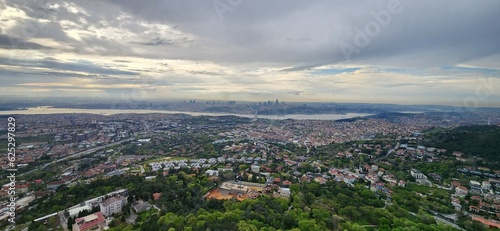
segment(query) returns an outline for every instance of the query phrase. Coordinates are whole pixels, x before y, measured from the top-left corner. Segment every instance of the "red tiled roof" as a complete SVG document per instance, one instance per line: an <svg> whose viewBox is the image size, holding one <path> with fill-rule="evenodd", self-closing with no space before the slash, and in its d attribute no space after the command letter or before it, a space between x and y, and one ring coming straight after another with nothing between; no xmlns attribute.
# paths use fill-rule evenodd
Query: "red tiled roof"
<svg viewBox="0 0 500 231"><path fill-rule="evenodd" d="M460 184L460 183L456 181L452 181L452 185L456 187L461 185Z"/></svg>
<svg viewBox="0 0 500 231"><path fill-rule="evenodd" d="M328 180L322 177L317 177L316 176L315 181L322 183L324 183Z"/></svg>
<svg viewBox="0 0 500 231"><path fill-rule="evenodd" d="M75 222L79 227L80 230L85 230L95 226L99 225L99 223L105 222L105 219L102 213L101 212L97 212L95 213L84 217L78 218L75 221ZM96 216L96 218L89 221L85 222L86 217L88 219L93 217L91 216ZM83 223L79 225L78 224L80 223Z"/></svg>
<svg viewBox="0 0 500 231"><path fill-rule="evenodd" d="M154 200L157 200L161 197L162 193L153 193L153 196Z"/></svg>
<svg viewBox="0 0 500 231"><path fill-rule="evenodd" d="M471 199L473 200L482 201L482 197L480 196L472 196Z"/></svg>
<svg viewBox="0 0 500 231"><path fill-rule="evenodd" d="M66 183L63 181L53 181L46 184L49 185L61 185Z"/></svg>
<svg viewBox="0 0 500 231"><path fill-rule="evenodd" d="M493 227L500 228L500 222L488 220L483 218L484 217L476 216L472 216L472 220L478 221L490 227Z"/></svg>
<svg viewBox="0 0 500 231"><path fill-rule="evenodd" d="M39 197L44 196L50 193L48 192L50 191L36 191L32 193L36 196L34 197Z"/></svg>

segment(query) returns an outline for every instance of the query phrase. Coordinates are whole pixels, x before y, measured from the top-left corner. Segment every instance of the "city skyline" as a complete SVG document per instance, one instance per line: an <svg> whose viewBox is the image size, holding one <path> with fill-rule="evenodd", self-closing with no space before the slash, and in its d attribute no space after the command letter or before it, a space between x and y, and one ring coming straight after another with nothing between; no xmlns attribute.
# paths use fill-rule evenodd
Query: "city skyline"
<svg viewBox="0 0 500 231"><path fill-rule="evenodd" d="M341 102L446 105L500 107L500 44L500 25L493 23L500 19L496 11L500 6L497 1L485 1L480 4L466 1L418 2L406 0L395 1L345 3L341 1L322 2L316 1L306 3L278 1L232 1L220 0L200 2L188 1L152 1L147 4L134 1L70 2L45 1L29 2L3 0L0 9L1 18L0 25L0 96L37 97L81 97L130 100L169 99L189 99L263 101L278 99L288 102Z"/></svg>

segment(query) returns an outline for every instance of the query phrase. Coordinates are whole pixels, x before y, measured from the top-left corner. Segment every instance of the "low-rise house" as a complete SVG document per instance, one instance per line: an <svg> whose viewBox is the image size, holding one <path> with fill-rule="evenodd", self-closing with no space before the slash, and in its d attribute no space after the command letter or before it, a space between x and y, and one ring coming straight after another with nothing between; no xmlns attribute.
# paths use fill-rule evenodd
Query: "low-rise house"
<svg viewBox="0 0 500 231"><path fill-rule="evenodd" d="M148 202L147 201L145 202L141 200L138 201L133 203L132 202L132 206L135 212L138 213L151 209L152 205Z"/></svg>
<svg viewBox="0 0 500 231"><path fill-rule="evenodd" d="M60 186L65 184L65 182L63 181L52 181L46 184L47 188L47 189L51 190L55 190Z"/></svg>
<svg viewBox="0 0 500 231"><path fill-rule="evenodd" d="M317 177L313 180L316 182L320 184L326 184L327 181L328 180L322 177Z"/></svg>
<svg viewBox="0 0 500 231"><path fill-rule="evenodd" d="M382 177L386 182L395 184L397 183L397 179L393 177L395 176L392 175L385 175Z"/></svg>
<svg viewBox="0 0 500 231"><path fill-rule="evenodd" d="M35 198L39 198L47 195L51 192L49 191L34 191L33 194L35 197Z"/></svg>
<svg viewBox="0 0 500 231"><path fill-rule="evenodd" d="M279 192L280 196L285 197L289 197L291 194L291 192L289 188L280 188L278 191L278 194Z"/></svg>
<svg viewBox="0 0 500 231"><path fill-rule="evenodd" d="M304 174L300 179L300 182L305 182L309 183L311 180L309 176L308 178L308 176Z"/></svg>
<svg viewBox="0 0 500 231"><path fill-rule="evenodd" d="M487 190L487 191L491 189L491 185L489 181L483 181L481 187L483 190Z"/></svg>
<svg viewBox="0 0 500 231"><path fill-rule="evenodd" d="M251 171L255 173L259 173L260 171L260 166L258 165L251 165Z"/></svg>
<svg viewBox="0 0 500 231"><path fill-rule="evenodd" d="M378 182L379 178L377 175L373 174L367 174L369 175L365 175L365 179L369 181L373 184L377 182Z"/></svg>
<svg viewBox="0 0 500 231"><path fill-rule="evenodd" d="M461 197L465 197L468 193L468 189L463 186L458 186L455 188L455 192L457 196Z"/></svg>
<svg viewBox="0 0 500 231"><path fill-rule="evenodd" d="M73 223L72 230L75 231L79 231L96 230L101 231L102 229L103 231L106 226L106 221L102 213L101 212L97 212L84 217L78 218L76 219L74 225Z"/></svg>
<svg viewBox="0 0 500 231"><path fill-rule="evenodd" d="M435 173L431 173L429 174L434 180L439 181L443 180L441 179L443 178L439 175Z"/></svg>
<svg viewBox="0 0 500 231"><path fill-rule="evenodd" d="M217 176L219 175L219 171L215 170L207 170L206 172L205 170L205 175L210 176Z"/></svg>
<svg viewBox="0 0 500 231"><path fill-rule="evenodd" d="M474 215L472 216L471 216L473 221L477 221L480 222L486 226L491 228L495 228L500 229L500 222L493 220L489 220L484 218L484 217Z"/></svg>
<svg viewBox="0 0 500 231"><path fill-rule="evenodd" d="M18 184L20 185L16 185L16 188L15 186L17 192L20 193L24 193L28 192L28 190L29 184Z"/></svg>
<svg viewBox="0 0 500 231"><path fill-rule="evenodd" d="M472 179L469 183L471 190L471 191L479 193L483 193L482 192L481 184L478 182L473 180Z"/></svg>
<svg viewBox="0 0 500 231"><path fill-rule="evenodd" d="M479 207L482 209L486 210L490 210L494 209L494 205L487 203L483 202L479 202Z"/></svg>
<svg viewBox="0 0 500 231"><path fill-rule="evenodd" d="M411 169L410 172L412 177L414 177L416 179L427 179L427 178L423 173L418 170L414 169Z"/></svg>
<svg viewBox="0 0 500 231"><path fill-rule="evenodd" d="M469 211L479 213L480 212L480 208L479 208L475 206L469 206Z"/></svg>
<svg viewBox="0 0 500 231"><path fill-rule="evenodd" d="M478 195L474 196L471 196L471 199L477 201L481 202L483 199L481 196L476 196Z"/></svg>
<svg viewBox="0 0 500 231"><path fill-rule="evenodd" d="M343 179L344 182L346 183L353 184L356 180L357 178L353 176L349 175L348 176L344 176Z"/></svg>
<svg viewBox="0 0 500 231"><path fill-rule="evenodd" d="M452 197L451 202L451 203L454 207L456 212L457 211L461 211L462 207L460 203L460 200L454 197Z"/></svg>

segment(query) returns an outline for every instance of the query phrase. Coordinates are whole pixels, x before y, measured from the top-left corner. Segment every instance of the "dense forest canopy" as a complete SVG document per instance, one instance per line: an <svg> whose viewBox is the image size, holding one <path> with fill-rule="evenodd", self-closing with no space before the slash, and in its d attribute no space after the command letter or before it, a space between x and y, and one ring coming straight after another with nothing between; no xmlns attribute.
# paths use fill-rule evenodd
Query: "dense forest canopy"
<svg viewBox="0 0 500 231"><path fill-rule="evenodd" d="M458 151L462 152L467 155L474 156L482 158L486 161L490 162L490 166L499 167L500 165L500 159L498 155L500 152L500 126L475 125L477 126L464 126L449 130L441 130L435 131L438 129L431 130L427 132L431 142L430 144L435 146L435 147L447 149L449 152Z"/></svg>

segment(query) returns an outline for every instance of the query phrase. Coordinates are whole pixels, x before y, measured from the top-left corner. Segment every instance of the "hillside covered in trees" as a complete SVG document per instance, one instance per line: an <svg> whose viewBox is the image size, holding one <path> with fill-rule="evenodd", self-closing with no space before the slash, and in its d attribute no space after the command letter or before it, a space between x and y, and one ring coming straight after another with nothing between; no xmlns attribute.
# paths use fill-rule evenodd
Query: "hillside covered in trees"
<svg viewBox="0 0 500 231"><path fill-rule="evenodd" d="M357 185L351 188L343 183L328 182L325 186L312 182L291 186L293 196L288 199L275 198L268 196L262 196L255 199L239 202L235 200L210 200L195 204L186 203L187 197L178 197L179 201L186 206L181 209L176 209L168 205L158 214L139 215L139 222L135 225L118 222L109 230L246 230L250 231L265 230L370 230L374 229L379 230L456 230L452 227L437 224L433 217L417 207L413 212L403 202L400 206L397 200L390 207L385 204L385 195L374 193L362 185ZM173 175L167 178L159 177L156 182L178 182L193 187L206 178L202 176L190 178L181 175ZM170 200L163 196L160 200Z"/></svg>
<svg viewBox="0 0 500 231"><path fill-rule="evenodd" d="M500 167L500 160L499 156L500 152L500 126L476 125L478 126L467 126L459 127L449 130L440 130L436 129L428 131L429 145L433 145L434 147L445 148L450 153L454 151L459 151L469 156L475 156L484 159L484 161L489 162L488 166L496 167Z"/></svg>

